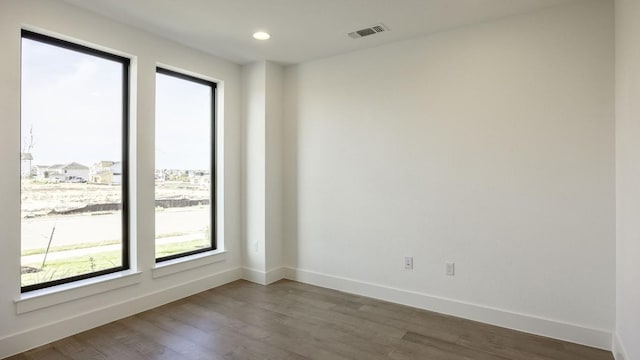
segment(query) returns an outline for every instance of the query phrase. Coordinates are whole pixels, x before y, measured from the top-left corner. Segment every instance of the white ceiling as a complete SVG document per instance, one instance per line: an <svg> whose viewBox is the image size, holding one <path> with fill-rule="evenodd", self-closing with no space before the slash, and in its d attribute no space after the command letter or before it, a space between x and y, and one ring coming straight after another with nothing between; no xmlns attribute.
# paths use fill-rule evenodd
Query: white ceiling
<svg viewBox="0 0 640 360"><path fill-rule="evenodd" d="M261 60L269 60L285 64L295 63L384 44L465 25L533 11L543 8L580 0L63 0L75 5L215 55L240 63L246 63ZM354 40L348 37L346 33L380 23L384 24L392 31ZM271 40L263 42L252 39L252 32L263 30L272 34Z"/></svg>

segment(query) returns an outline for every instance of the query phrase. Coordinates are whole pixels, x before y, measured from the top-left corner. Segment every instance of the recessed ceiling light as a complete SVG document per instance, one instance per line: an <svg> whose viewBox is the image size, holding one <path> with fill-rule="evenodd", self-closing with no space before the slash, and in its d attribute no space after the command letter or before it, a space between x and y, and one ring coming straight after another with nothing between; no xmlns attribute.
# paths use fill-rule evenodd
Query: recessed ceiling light
<svg viewBox="0 0 640 360"><path fill-rule="evenodd" d="M253 33L253 38L257 39L258 40L266 40L270 39L271 35L269 33L261 31L260 31Z"/></svg>

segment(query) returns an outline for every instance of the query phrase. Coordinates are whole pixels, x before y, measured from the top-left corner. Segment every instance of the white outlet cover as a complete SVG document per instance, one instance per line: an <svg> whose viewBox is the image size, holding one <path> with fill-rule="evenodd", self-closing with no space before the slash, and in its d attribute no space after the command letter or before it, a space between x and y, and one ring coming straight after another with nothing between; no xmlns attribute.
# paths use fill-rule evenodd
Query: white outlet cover
<svg viewBox="0 0 640 360"><path fill-rule="evenodd" d="M404 259L404 268L408 270L413 269L413 257L409 256L405 256Z"/></svg>
<svg viewBox="0 0 640 360"><path fill-rule="evenodd" d="M449 276L454 276L455 274L455 263L450 262L446 262L448 263L445 263L446 267L446 275Z"/></svg>

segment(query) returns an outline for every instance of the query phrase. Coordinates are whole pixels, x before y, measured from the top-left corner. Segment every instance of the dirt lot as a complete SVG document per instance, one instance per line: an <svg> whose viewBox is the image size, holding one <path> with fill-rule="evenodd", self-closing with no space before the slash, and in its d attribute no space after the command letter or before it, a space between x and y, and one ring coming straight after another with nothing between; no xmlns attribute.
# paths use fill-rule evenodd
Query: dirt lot
<svg viewBox="0 0 640 360"><path fill-rule="evenodd" d="M49 215L53 211L61 212L79 208L87 205L98 204L120 203L122 194L120 185L97 184L87 183L43 183L32 180L22 180L21 193L22 204L21 214L24 219ZM156 187L156 199L175 199L185 198L195 200L210 198L209 185L196 185L185 182L159 182Z"/></svg>
<svg viewBox="0 0 640 360"><path fill-rule="evenodd" d="M21 188L21 214L23 218L27 218L45 216L54 210L61 211L77 208L88 204L111 203L119 203L121 200L121 186L89 184L85 183L60 183L56 184L48 183L40 183L30 180L23 180Z"/></svg>

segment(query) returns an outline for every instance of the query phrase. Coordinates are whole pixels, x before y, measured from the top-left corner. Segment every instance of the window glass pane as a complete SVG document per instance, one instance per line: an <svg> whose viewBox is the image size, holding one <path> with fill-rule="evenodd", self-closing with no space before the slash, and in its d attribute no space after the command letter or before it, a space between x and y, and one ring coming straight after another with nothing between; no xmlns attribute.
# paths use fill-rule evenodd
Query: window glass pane
<svg viewBox="0 0 640 360"><path fill-rule="evenodd" d="M156 159L155 182L156 214L156 258L163 260L190 253L209 250L213 247L212 234L212 153L212 128L213 124L212 109L213 86L162 73L156 73Z"/></svg>
<svg viewBox="0 0 640 360"><path fill-rule="evenodd" d="M123 267L123 189L122 185L123 135L123 63L29 39L22 38L21 197L21 279L23 290L63 279L73 279L89 274Z"/></svg>

